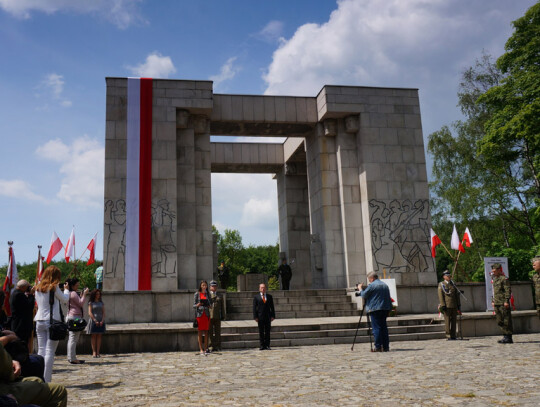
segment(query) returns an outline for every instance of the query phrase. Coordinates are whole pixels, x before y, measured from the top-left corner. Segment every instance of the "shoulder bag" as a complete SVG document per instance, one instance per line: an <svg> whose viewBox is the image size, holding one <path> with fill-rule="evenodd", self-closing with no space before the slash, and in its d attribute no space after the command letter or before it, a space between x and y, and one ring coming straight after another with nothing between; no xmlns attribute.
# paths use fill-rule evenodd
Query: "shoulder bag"
<svg viewBox="0 0 540 407"><path fill-rule="evenodd" d="M54 293L53 289L50 292L50 301L49 299L50 307L50 320L49 335L49 339L57 341L60 340L64 340L66 337L68 332L68 328L66 324L61 321L57 321L53 319ZM62 320L64 319L61 304L59 304L60 315Z"/></svg>
<svg viewBox="0 0 540 407"><path fill-rule="evenodd" d="M82 317L72 317L74 318L69 318L67 321L67 327L69 331L77 332L81 331L85 329L87 325L87 321ZM69 309L70 307L70 299L69 297L68 308ZM81 310L84 316L84 311L82 307L81 306ZM69 293L70 297L71 297L71 292Z"/></svg>

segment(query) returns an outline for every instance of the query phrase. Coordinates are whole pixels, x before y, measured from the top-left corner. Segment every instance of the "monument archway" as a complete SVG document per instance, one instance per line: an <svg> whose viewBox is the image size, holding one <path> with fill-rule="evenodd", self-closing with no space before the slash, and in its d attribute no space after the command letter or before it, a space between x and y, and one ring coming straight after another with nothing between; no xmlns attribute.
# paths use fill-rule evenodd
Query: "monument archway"
<svg viewBox="0 0 540 407"><path fill-rule="evenodd" d="M280 250L296 263L291 288L344 288L364 280L368 271L375 270L395 278L398 284L425 285L436 283L434 264L429 248L430 224L427 178L417 90L342 86L324 86L316 97L231 95L213 94L212 81L162 80L128 78L107 78L104 250L105 289L116 291L150 290L156 292L197 288L198 280L211 278L215 268L212 241L211 172L268 172L276 175L278 194ZM210 142L210 135L287 137L283 144Z"/></svg>

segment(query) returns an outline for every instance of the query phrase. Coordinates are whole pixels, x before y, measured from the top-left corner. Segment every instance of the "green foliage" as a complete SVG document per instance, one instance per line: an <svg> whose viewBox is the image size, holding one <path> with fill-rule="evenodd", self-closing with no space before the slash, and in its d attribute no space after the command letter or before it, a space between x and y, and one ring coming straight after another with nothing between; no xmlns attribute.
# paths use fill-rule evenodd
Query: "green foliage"
<svg viewBox="0 0 540 407"><path fill-rule="evenodd" d="M217 239L218 253L218 263L224 261L229 268L230 273L228 290L236 290L236 286L237 276L241 274L254 273L265 274L272 276L276 274L279 251L278 245L254 246L244 247L242 243L242 238L238 230L225 229L223 236L213 225L213 232ZM276 277L274 282L270 276L269 283L269 288L274 289L279 289L279 282Z"/></svg>
<svg viewBox="0 0 540 407"><path fill-rule="evenodd" d="M69 277L77 277L80 281L80 288L88 287L90 289L94 289L96 286L94 274L95 269L102 263L97 261L97 262L87 267L86 262L79 262L74 270L74 263L67 263L64 261L56 262L52 261L50 265L56 266L61 270L62 276L62 280L64 281ZM34 285L37 267L37 261L29 264L17 264L19 279L24 279L30 282L30 284ZM7 265L0 267L0 280L3 284L7 271ZM44 264L45 268L49 265Z"/></svg>

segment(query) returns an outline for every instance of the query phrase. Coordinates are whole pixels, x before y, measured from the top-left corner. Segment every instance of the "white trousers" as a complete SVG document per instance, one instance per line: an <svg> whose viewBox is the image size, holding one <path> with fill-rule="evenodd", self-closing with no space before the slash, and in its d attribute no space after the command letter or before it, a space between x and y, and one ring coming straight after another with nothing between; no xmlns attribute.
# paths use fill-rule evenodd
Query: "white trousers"
<svg viewBox="0 0 540 407"><path fill-rule="evenodd" d="M43 321L36 321L36 329L38 344L38 354L44 358L45 365L44 374L44 378L46 382L50 383L52 378L52 370L56 349L58 345L59 341L53 341L49 339L49 331L50 321L47 320Z"/></svg>
<svg viewBox="0 0 540 407"><path fill-rule="evenodd" d="M76 348L81 332L81 331L76 332L72 331L69 331L68 335L69 334L67 346L67 358L69 361L73 361L77 360L76 353ZM72 318L67 318L70 319Z"/></svg>

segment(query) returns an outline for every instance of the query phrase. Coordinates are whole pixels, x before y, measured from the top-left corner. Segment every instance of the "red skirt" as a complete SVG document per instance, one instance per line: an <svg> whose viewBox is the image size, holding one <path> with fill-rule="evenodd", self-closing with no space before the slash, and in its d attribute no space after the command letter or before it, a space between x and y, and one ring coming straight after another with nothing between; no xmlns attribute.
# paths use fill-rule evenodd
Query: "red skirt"
<svg viewBox="0 0 540 407"><path fill-rule="evenodd" d="M203 315L200 317L198 317L196 318L198 323L198 330L201 331L208 331L209 329L209 318L204 312Z"/></svg>

